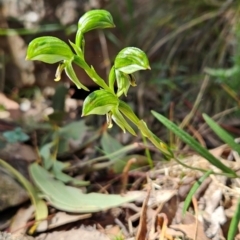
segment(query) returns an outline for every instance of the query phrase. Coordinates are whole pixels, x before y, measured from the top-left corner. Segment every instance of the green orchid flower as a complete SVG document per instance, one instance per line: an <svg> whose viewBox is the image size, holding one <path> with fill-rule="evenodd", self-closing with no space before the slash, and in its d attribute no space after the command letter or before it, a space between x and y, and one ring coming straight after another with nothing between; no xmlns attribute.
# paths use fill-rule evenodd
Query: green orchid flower
<svg viewBox="0 0 240 240"><path fill-rule="evenodd" d="M149 61L145 53L141 50L137 48L133 47L127 47L120 51L115 59L114 65L111 70L109 76L109 85L113 91L115 80L116 80L118 88L117 95L119 97L123 94L126 96L130 86L136 86L136 81L133 75L133 73L137 71L142 70L150 69L149 62Z"/></svg>
<svg viewBox="0 0 240 240"><path fill-rule="evenodd" d="M98 29L111 28L115 27L112 16L108 11L100 9L95 9L97 10L91 10L87 12L79 19L78 24L78 28L75 41L78 46L84 50L85 41L84 39L84 35L85 33L95 29Z"/></svg>
<svg viewBox="0 0 240 240"><path fill-rule="evenodd" d="M29 47L28 45L26 60L36 60L51 64L59 62L65 60L70 60L74 55L74 54L69 46L63 41L55 37L47 36L43 36L45 37L39 37L30 42Z"/></svg>
<svg viewBox="0 0 240 240"><path fill-rule="evenodd" d="M81 88L87 91L90 91L87 87L82 84L76 75L74 70L72 64L76 57L76 56L72 51L70 47L66 43L59 39L55 37L47 36L43 36L45 37L40 37L33 40L28 46L26 60L36 60L51 64L55 63L60 62L55 75L55 81L60 81L62 72L64 71L70 79L79 89ZM77 56L79 61L82 65L82 67L85 67L86 63L81 57ZM75 47L75 51L81 51Z"/></svg>
<svg viewBox="0 0 240 240"><path fill-rule="evenodd" d="M111 128L113 124L112 123L112 119L125 133L127 129L127 131L134 135L136 135L135 131L133 129L126 120L123 115L124 112L119 110L119 105L120 101L116 95L108 91L102 89L93 92L90 94L88 96L85 100L83 104L82 116L86 116L91 114L106 115L107 119L108 127Z"/></svg>

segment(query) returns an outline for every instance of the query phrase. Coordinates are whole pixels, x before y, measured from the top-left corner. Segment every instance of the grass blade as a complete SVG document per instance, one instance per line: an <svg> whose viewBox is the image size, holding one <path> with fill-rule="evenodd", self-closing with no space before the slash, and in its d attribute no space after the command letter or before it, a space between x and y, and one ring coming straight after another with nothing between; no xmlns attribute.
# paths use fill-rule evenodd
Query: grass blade
<svg viewBox="0 0 240 240"><path fill-rule="evenodd" d="M227 240L234 240L235 238L238 227L238 225L240 221L240 201L239 199L236 211L231 221L228 233Z"/></svg>
<svg viewBox="0 0 240 240"><path fill-rule="evenodd" d="M195 182L187 196L184 202L183 211L183 215L185 215L188 208L191 202L193 196L196 192L197 190L203 182L209 175L213 173L213 172L214 171L210 170L206 172L200 179Z"/></svg>
<svg viewBox="0 0 240 240"><path fill-rule="evenodd" d="M240 154L240 145L235 142L233 137L226 131L222 128L213 120L207 115L205 114L203 114L203 117L206 122L215 133L223 142L227 144L234 150Z"/></svg>
<svg viewBox="0 0 240 240"><path fill-rule="evenodd" d="M164 125L170 130L174 132L180 139L191 147L198 153L212 164L218 168L224 172L222 173L228 174L229 177L235 177L237 176L235 172L231 169L225 165L215 157L205 148L200 145L196 140L183 130L166 118L158 113L154 111L151 111L154 116Z"/></svg>

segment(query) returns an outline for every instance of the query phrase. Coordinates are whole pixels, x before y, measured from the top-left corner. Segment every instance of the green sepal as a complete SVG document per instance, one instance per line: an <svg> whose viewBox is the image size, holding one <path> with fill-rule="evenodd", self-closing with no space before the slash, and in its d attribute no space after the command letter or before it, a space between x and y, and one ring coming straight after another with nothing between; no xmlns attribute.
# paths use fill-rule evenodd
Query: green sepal
<svg viewBox="0 0 240 240"><path fill-rule="evenodd" d="M89 89L81 83L77 76L76 75L76 74L72 66L72 62L70 61L68 62L66 62L65 69L65 71L67 75L70 79L77 87L78 89L82 89L81 88L85 90L85 91L89 91Z"/></svg>
<svg viewBox="0 0 240 240"><path fill-rule="evenodd" d="M88 96L84 101L83 105L82 116L86 116L92 114L104 115L110 112L113 108L118 106L119 101L117 97L110 92L109 92L105 90L97 90L88 95Z"/></svg>
<svg viewBox="0 0 240 240"><path fill-rule="evenodd" d="M61 61L66 60L70 60L74 55L70 47L63 41L55 37L47 36L43 36L45 37L41 37L37 38L30 42L29 46L28 46L26 59L29 60L36 60L52 64Z"/></svg>
<svg viewBox="0 0 240 240"><path fill-rule="evenodd" d="M111 15L108 11L104 10L92 10L87 12L79 19L78 26L78 30L80 30L83 34L94 29L98 29L109 28L115 27L112 16Z"/></svg>
<svg viewBox="0 0 240 240"><path fill-rule="evenodd" d="M129 124L122 115L121 112L117 109L119 108L115 108L111 110L112 114L112 118L117 125L125 132L126 132L126 130L132 134L132 135L136 136L136 134L132 127Z"/></svg>
<svg viewBox="0 0 240 240"><path fill-rule="evenodd" d="M149 62L149 61L146 55L143 51L138 48L132 47L127 47L120 51L116 57L114 65L116 69L127 74L130 74L135 72L139 70L143 70L150 69Z"/></svg>
<svg viewBox="0 0 240 240"><path fill-rule="evenodd" d="M127 93L129 89L130 85L130 78L128 74L126 74L123 72L116 70L115 71L116 77L118 89L117 96L119 97L124 93L125 96L127 96Z"/></svg>

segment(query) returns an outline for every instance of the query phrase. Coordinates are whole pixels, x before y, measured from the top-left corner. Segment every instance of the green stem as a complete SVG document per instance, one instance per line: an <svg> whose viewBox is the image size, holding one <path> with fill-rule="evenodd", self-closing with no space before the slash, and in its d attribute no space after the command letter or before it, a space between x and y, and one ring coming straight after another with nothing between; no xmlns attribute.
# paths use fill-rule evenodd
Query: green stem
<svg viewBox="0 0 240 240"><path fill-rule="evenodd" d="M75 40L75 44L83 50L82 47L82 42L83 36L82 32L78 29L77 33L76 34Z"/></svg>
<svg viewBox="0 0 240 240"><path fill-rule="evenodd" d="M161 140L153 133L150 131L148 127L144 121L139 119L133 111L130 106L123 101L119 100L119 104L118 107L121 113L126 117L133 123L136 125L144 137L148 138L148 140L152 142L165 156L168 160L169 159L173 157L173 154L167 145Z"/></svg>
<svg viewBox="0 0 240 240"><path fill-rule="evenodd" d="M83 59L76 55L75 54L73 61L76 64L81 67L94 82L98 85L104 89L113 93L113 92L109 86L106 83L96 72L93 67L90 67Z"/></svg>
<svg viewBox="0 0 240 240"><path fill-rule="evenodd" d="M153 168L153 161L150 153L149 148L145 148L145 154L147 158L148 162L149 165L152 170ZM147 145L146 137L142 134L143 143L146 145Z"/></svg>

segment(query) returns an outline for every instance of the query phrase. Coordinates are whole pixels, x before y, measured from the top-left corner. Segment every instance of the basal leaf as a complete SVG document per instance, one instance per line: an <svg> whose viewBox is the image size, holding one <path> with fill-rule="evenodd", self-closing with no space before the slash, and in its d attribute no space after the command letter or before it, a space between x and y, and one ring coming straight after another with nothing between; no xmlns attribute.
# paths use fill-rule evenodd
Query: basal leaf
<svg viewBox="0 0 240 240"><path fill-rule="evenodd" d="M107 157L107 155L115 152L123 148L123 145L118 141L107 133L108 132L104 132L101 138L101 145L103 148L104 153L105 153ZM126 155L126 152L120 152L119 154L109 159L112 160L114 160L113 161L122 157Z"/></svg>
<svg viewBox="0 0 240 240"><path fill-rule="evenodd" d="M32 178L34 182L38 187L52 206L58 209L69 212L80 213L88 213L101 211L109 209L109 208L116 207L124 203L136 200L139 196L135 195L131 196L111 195L96 193L83 194L80 189L64 185L63 183L59 181L54 179L52 175L39 165L35 163L30 166L30 173Z"/></svg>

